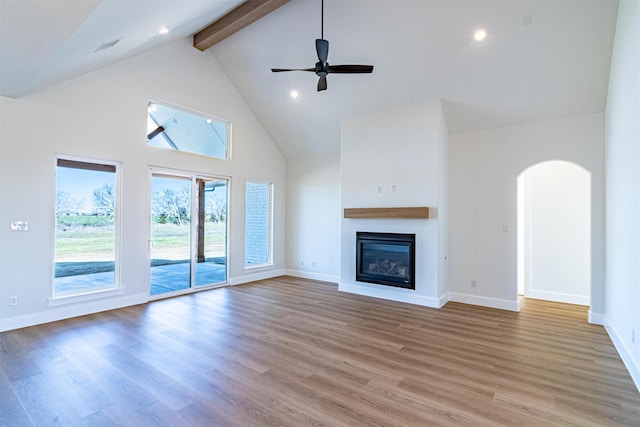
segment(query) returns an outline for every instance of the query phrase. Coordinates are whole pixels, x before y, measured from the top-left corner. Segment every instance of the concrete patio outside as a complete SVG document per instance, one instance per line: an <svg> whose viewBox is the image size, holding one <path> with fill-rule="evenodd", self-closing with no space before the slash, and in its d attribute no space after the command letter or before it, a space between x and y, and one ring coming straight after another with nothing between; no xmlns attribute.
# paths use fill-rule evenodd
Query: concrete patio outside
<svg viewBox="0 0 640 427"><path fill-rule="evenodd" d="M156 295L190 288L190 263L186 260L182 262L175 262L164 264L150 266L150 295ZM54 278L56 293L85 290L107 286L114 282L114 271L109 271ZM226 263L217 262L208 262L196 263L195 274L195 283L196 287L226 282Z"/></svg>

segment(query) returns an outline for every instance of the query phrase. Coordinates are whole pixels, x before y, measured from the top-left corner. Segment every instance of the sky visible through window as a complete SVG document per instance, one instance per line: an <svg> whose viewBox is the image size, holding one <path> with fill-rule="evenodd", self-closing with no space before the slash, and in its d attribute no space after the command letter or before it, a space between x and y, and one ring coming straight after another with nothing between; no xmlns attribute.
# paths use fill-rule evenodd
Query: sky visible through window
<svg viewBox="0 0 640 427"><path fill-rule="evenodd" d="M116 268L116 239L118 226L116 222L116 165L58 158L56 172L56 203L55 266L53 286L53 294L66 296L79 294L99 289L114 289L117 285L115 272Z"/></svg>
<svg viewBox="0 0 640 427"><path fill-rule="evenodd" d="M63 167L58 167L56 174L57 193L65 192L70 194L73 200L69 201L70 205L65 207L74 213L83 214L93 214L96 209L94 202L94 190L101 188L104 184L111 185L115 185L115 174L110 172L96 171ZM58 209L62 208L58 205Z"/></svg>

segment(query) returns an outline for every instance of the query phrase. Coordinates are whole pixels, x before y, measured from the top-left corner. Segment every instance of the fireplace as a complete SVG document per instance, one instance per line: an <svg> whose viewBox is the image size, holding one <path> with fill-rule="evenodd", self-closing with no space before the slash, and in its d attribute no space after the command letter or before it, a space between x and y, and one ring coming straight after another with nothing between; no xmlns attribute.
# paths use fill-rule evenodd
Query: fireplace
<svg viewBox="0 0 640 427"><path fill-rule="evenodd" d="M415 289L415 234L382 233L356 232L356 281L372 283L411 289Z"/></svg>

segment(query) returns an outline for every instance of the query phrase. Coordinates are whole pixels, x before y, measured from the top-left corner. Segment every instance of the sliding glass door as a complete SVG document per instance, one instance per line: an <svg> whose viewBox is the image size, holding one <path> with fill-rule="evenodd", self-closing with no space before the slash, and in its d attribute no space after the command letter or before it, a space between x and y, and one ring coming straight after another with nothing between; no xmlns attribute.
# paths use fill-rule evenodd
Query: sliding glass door
<svg viewBox="0 0 640 427"><path fill-rule="evenodd" d="M202 287L225 283L227 278L226 260L227 256L227 218L228 180L222 178L152 172L151 192L150 291L151 296L172 293L183 293Z"/></svg>
<svg viewBox="0 0 640 427"><path fill-rule="evenodd" d="M198 204L196 221L195 258L194 263L195 271L194 286L205 286L226 281L227 235L227 215L228 183L227 179L203 178L197 177L195 181L197 191L195 198Z"/></svg>

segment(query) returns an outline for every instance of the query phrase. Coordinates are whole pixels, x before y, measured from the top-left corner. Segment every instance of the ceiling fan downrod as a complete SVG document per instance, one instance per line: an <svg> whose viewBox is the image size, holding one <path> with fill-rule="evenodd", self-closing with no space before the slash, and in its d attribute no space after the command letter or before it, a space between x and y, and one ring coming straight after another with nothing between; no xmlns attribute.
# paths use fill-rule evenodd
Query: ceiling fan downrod
<svg viewBox="0 0 640 427"><path fill-rule="evenodd" d="M271 68L272 72L301 71L314 72L319 78L317 88L318 93L327 89L327 74L355 74L372 73L374 67L371 65L336 65L332 66L328 64L328 60L329 42L324 39L324 0L321 0L321 38L315 40L316 50L318 61L313 68L293 69Z"/></svg>
<svg viewBox="0 0 640 427"><path fill-rule="evenodd" d="M323 27L324 17L324 0L321 0L321 39L324 39Z"/></svg>

